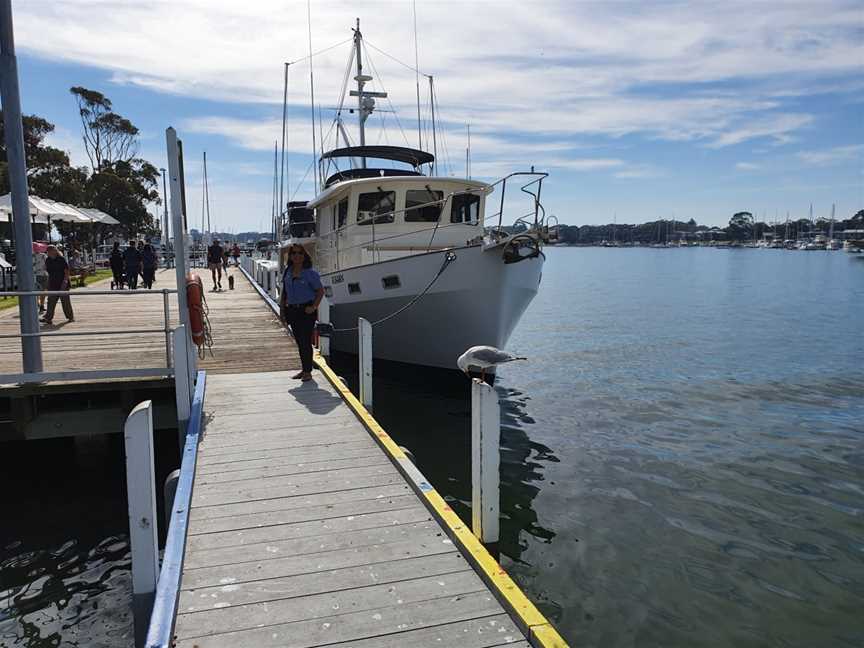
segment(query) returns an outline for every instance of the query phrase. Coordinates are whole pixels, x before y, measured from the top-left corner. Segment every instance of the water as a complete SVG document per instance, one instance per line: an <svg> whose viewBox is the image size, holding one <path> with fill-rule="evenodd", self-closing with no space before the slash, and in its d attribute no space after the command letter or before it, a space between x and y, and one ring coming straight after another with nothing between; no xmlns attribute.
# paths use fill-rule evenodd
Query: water
<svg viewBox="0 0 864 648"><path fill-rule="evenodd" d="M864 270L864 261L842 253L765 250L556 248L548 250L541 289L507 347L531 358L501 370L497 387L504 406L502 437L502 564L575 647L864 646ZM465 520L471 520L467 382L446 383L421 373L380 371L376 367L375 414L387 430L415 453L419 466Z"/></svg>
<svg viewBox="0 0 864 648"><path fill-rule="evenodd" d="M130 648L134 645L130 549L129 545L123 438L120 434L33 442L0 444L0 493L4 493L0 529L0 648L49 648L72 646L83 648ZM179 460L175 431L157 433L157 483L161 483Z"/></svg>
<svg viewBox="0 0 864 648"><path fill-rule="evenodd" d="M674 250L573 248L549 250L541 289L507 347L531 358L502 370L497 386L504 408L502 432L502 563L574 647L864 646L864 318L864 261L842 253L691 249ZM4 445L0 457L0 490L4 495L0 542L0 647L131 646L130 580L122 448L120 437ZM467 382L420 371L389 371L376 365L375 414L389 432L413 451L422 470L464 519L471 519ZM159 444L159 483L176 461L176 435L166 434ZM339 367L350 380L352 364Z"/></svg>

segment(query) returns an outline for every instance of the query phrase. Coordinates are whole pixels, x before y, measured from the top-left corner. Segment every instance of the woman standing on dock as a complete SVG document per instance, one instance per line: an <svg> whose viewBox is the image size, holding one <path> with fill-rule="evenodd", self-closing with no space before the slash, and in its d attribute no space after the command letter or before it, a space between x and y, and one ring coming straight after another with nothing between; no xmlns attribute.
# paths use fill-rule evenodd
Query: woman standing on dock
<svg viewBox="0 0 864 648"><path fill-rule="evenodd" d="M313 366L312 334L317 318L317 309L324 295L324 290L318 273L312 269L311 257L301 245L295 244L289 250L290 265L285 269L283 276L283 288L280 300L280 304L286 323L291 326L293 336L297 344L303 369L293 377L305 381L311 380L311 373Z"/></svg>

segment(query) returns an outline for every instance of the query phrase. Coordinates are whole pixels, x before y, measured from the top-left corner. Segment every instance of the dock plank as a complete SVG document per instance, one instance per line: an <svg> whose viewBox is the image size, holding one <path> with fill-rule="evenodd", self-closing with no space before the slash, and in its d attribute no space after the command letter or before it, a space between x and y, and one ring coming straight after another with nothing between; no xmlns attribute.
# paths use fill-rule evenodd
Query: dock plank
<svg viewBox="0 0 864 648"><path fill-rule="evenodd" d="M281 371L296 371L301 367L295 343L239 269L231 267L228 272L235 277L235 289L205 293L213 335L213 346L198 363L211 374L229 373L257 375L263 368ZM158 333L59 337L42 339L44 370L53 372L79 370L162 368L166 362L164 332ZM163 297L141 288L109 296L100 295L86 296L88 292L110 289L110 279L105 279L75 291L72 301L76 321L67 324L59 304L55 313L55 325L42 330L50 332L67 332L86 331L103 332L139 329L157 329L163 326ZM21 373L21 345L17 340L7 339L0 347L0 374ZM18 308L0 310L0 334L19 333ZM176 288L175 271L163 269L157 272L154 290ZM171 325L176 326L179 321L176 294L169 298L169 314ZM201 275L206 289L210 282L207 271L195 270ZM227 289L227 277L222 283Z"/></svg>
<svg viewBox="0 0 864 648"><path fill-rule="evenodd" d="M228 646L319 646L339 643L362 646L527 646L526 639L415 492L329 382L316 372L314 382L298 383L284 371L209 376L203 432L198 454L199 470L194 488L176 629L179 646L202 648Z"/></svg>

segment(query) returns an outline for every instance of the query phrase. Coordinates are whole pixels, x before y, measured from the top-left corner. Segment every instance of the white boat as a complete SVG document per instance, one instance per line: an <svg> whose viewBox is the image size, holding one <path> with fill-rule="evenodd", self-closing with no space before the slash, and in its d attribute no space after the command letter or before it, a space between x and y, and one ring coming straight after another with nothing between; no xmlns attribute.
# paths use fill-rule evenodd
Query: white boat
<svg viewBox="0 0 864 648"><path fill-rule="evenodd" d="M864 240L850 240L852 239L844 241L843 248L844 252L851 253L855 253L855 254L864 252Z"/></svg>
<svg viewBox="0 0 864 648"><path fill-rule="evenodd" d="M306 205L294 204L292 212L302 218L289 218L289 239L282 244L281 262L286 264L285 251L291 243L301 243L311 253L325 288L327 306L318 313L321 321L331 323L330 347L337 351L356 353L358 317L373 323L373 353L375 358L418 365L455 369L456 358L472 345L490 345L502 348L538 290L545 258L541 246L554 239L558 226L546 218L539 199L545 173L516 172L494 183L436 175L433 154L408 147L366 146L364 124L383 92L365 92L364 85L371 80L360 65L362 38L358 27L354 38L357 88L360 146L349 146L343 125L336 124L347 145L321 155L323 184L317 196ZM532 196L533 209L529 216L518 219L518 231L502 226L507 185ZM494 191L495 215L487 216L487 199ZM387 162L376 166L370 160ZM392 168L399 162L406 168Z"/></svg>

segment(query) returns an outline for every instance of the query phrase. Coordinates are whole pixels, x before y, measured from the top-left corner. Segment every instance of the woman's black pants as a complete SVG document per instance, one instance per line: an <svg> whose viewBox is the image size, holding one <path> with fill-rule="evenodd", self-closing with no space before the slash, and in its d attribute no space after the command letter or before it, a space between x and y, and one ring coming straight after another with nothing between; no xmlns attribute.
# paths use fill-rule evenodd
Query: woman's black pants
<svg viewBox="0 0 864 648"><path fill-rule="evenodd" d="M312 336L317 317L317 313L305 314L305 308L308 304L303 305L288 305L286 308L286 321L291 327L293 335L298 347L302 365L303 372L311 372L313 368L313 358Z"/></svg>

